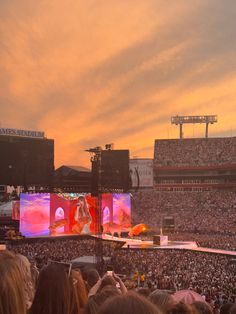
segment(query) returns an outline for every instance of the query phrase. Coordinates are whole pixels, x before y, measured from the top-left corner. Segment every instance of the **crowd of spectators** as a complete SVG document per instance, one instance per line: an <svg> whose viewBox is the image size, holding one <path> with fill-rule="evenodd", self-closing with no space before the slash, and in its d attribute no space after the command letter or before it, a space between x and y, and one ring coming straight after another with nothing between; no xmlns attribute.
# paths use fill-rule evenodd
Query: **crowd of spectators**
<svg viewBox="0 0 236 314"><path fill-rule="evenodd" d="M236 240L234 235L230 234L231 235L223 234L210 234L188 233L174 232L168 234L168 239L172 241L194 241L196 242L198 246L202 247L232 251L236 251Z"/></svg>
<svg viewBox="0 0 236 314"><path fill-rule="evenodd" d="M216 165L229 164L236 163L236 137L230 137L226 138L213 138L209 139L205 138L191 139L186 139L178 140L180 139L166 140L158 140L155 142L154 155L154 166L197 166Z"/></svg>
<svg viewBox="0 0 236 314"><path fill-rule="evenodd" d="M39 239L35 241L26 242L22 241L12 241L7 245L8 249L15 253L24 255L31 261L40 269L43 265L47 264L50 260L64 262L69 262L79 257L86 256L94 256L95 248L95 240L91 238L92 239L85 239L80 237L76 239L58 239L54 240L48 239ZM111 256L114 250L115 246L115 242L111 241L103 241L103 256Z"/></svg>
<svg viewBox="0 0 236 314"><path fill-rule="evenodd" d="M227 300L236 298L236 283L235 279L236 273L236 263L231 263L232 258L219 255L181 250L134 250L130 251L124 250L120 250L114 252L113 261L116 272L124 272L128 275L137 271L141 274L145 274L146 280L145 282L147 287L152 290L154 289L169 290L190 289L202 294L211 303L216 303L223 298Z"/></svg>
<svg viewBox="0 0 236 314"><path fill-rule="evenodd" d="M232 256L213 255L208 253L195 252L180 250L134 250L118 249L112 241L103 241L103 256L112 258L109 262L113 265L115 272L127 276L127 278L132 278L135 271L145 274L146 279L145 284L150 290L159 289L171 290L188 289L192 289L199 293L204 295L214 301L219 296L225 296L229 299L236 294L236 283L235 279L236 273L236 263L231 264ZM78 238L77 240L61 239L54 241L37 240L36 242L28 243L24 243L20 241L8 246L8 249L17 254L25 255L39 270L51 260L68 263L80 256L94 255L95 249L95 239L88 239Z"/></svg>
<svg viewBox="0 0 236 314"><path fill-rule="evenodd" d="M209 313L219 313L219 309L226 305L231 309L236 301L236 263L228 256L180 250L150 250L117 248L112 242L103 241L104 251L104 256L110 256L109 264L113 266L112 276L108 276L105 271L99 275L97 271L87 269L79 270L72 266L72 270L63 266L70 264L75 257L86 255L93 255L95 240L79 238L75 240L69 240L59 239L55 241L45 241L40 240L30 243L19 242L8 246L9 251L0 251L0 274L1 278L0 285L0 314L25 314L27 308L29 313L48 314L91 313L115 313L110 301L119 296L119 306L130 298L141 307L143 303L151 301L157 306L154 312L134 310L134 313L202 313L201 311L183 310L183 306L188 307L194 300L179 303L174 299L179 294L175 291L188 291L184 293L197 293L202 299L203 304L209 307ZM21 310L15 308L10 302L14 303L17 293L21 299L17 303ZM13 277L18 280L15 284L10 281L11 272L17 272ZM126 313L126 309L121 309L116 313ZM51 263L52 259L58 262L62 262L68 264ZM178 305L181 309L175 310L171 307ZM12 285L9 289L5 289L8 284ZM9 299L12 292L15 296ZM137 296L137 292L144 296ZM128 290L134 290L131 294ZM236 312L227 311L231 314Z"/></svg>
<svg viewBox="0 0 236 314"><path fill-rule="evenodd" d="M174 217L175 225L175 232L179 239L190 240L195 240L202 243L205 246L209 244L209 247L235 249L236 247L236 193L233 191L207 191L197 192L181 191L177 192L169 191L159 191L151 188L141 190L133 193L134 204L132 208L132 215L133 223L137 224L142 222L147 224L151 230L155 230L161 226L163 218L167 216Z"/></svg>

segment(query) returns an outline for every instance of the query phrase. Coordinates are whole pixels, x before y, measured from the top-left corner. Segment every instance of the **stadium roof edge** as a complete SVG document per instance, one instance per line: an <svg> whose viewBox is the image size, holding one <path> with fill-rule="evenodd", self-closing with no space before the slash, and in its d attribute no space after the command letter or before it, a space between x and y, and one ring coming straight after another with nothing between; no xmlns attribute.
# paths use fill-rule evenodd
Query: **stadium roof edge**
<svg viewBox="0 0 236 314"><path fill-rule="evenodd" d="M202 137L186 138L181 138L183 139L179 138L163 139L155 139L155 143L157 141L167 141L176 140L180 141L189 140L208 140L208 141L212 139L221 139L232 138L236 138L236 136L223 136L221 137L207 137L209 138Z"/></svg>

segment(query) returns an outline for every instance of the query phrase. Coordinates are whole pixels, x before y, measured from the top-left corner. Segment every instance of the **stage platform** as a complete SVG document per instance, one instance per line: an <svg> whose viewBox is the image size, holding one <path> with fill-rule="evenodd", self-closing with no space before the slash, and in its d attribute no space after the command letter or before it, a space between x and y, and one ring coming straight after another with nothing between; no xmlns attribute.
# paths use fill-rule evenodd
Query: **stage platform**
<svg viewBox="0 0 236 314"><path fill-rule="evenodd" d="M102 238L104 240L116 241L123 242L123 246L120 248L125 249L158 249L171 249L188 250L201 252L218 254L236 256L236 251L233 251L216 249L201 247L199 247L195 241L168 241L168 245L160 246L162 245L157 245L153 244L153 241L127 238L121 238L112 236L107 234L104 234L98 238ZM94 236L94 237L98 237L98 236Z"/></svg>

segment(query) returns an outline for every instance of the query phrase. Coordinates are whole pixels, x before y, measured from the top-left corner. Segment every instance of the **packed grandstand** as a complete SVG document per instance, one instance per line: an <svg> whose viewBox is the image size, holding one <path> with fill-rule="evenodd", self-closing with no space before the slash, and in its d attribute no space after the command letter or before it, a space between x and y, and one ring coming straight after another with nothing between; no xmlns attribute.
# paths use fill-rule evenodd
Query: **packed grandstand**
<svg viewBox="0 0 236 314"><path fill-rule="evenodd" d="M12 280L17 277L21 279L10 292L4 291L6 300L11 294L20 295L24 298L24 302L19 302L18 307L23 309L3 312L7 305L0 306L0 313L35 313L127 313L127 308L136 313L236 313L236 260L233 255L202 252L187 250L163 249L123 248L114 241L103 241L103 273L99 274L87 265L80 266L80 270L73 264L74 271L63 270L77 258L85 256L94 256L97 239L87 236L74 239L66 238L48 238L7 242L8 251L0 252L0 273L3 277L3 262L7 261ZM148 232L139 236L145 239L160 231L165 217L173 217L174 227L168 235L170 240L181 241L197 241L199 246L236 252L236 137L226 138L155 140L153 168L154 183L152 187L140 187L132 192L132 224L145 223L148 227ZM108 275L105 270L112 266L113 272L112 276ZM178 296L183 289L182 298ZM7 279L2 277L5 285ZM63 263L57 265L55 261ZM137 309L133 304L138 304Z"/></svg>

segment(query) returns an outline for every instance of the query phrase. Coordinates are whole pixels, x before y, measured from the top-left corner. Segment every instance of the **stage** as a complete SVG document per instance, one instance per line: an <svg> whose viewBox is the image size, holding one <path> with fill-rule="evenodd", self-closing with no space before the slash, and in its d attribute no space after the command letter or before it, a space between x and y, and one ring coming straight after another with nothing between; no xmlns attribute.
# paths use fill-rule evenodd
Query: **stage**
<svg viewBox="0 0 236 314"><path fill-rule="evenodd" d="M175 241L168 241L168 245L160 246L162 245L157 245L153 244L153 241L149 240L144 240L132 238L124 238L112 236L108 234L102 234L102 236L98 236L94 235L94 237L98 238L102 238L104 240L110 241L123 242L122 250L123 249L193 249L197 247L197 246L196 242L192 241L187 242Z"/></svg>
<svg viewBox="0 0 236 314"><path fill-rule="evenodd" d="M102 238L103 240L112 241L123 242L123 247L122 245L121 249L154 249L158 250L163 249L189 250L193 251L209 253L227 255L236 256L236 251L233 251L217 249L201 247L199 247L195 241L168 241L168 245L157 245L153 244L153 241L149 240L145 240L126 238L121 238L112 236L107 234L102 234L104 235L97 237L99 236L94 235L93 237L98 238Z"/></svg>

